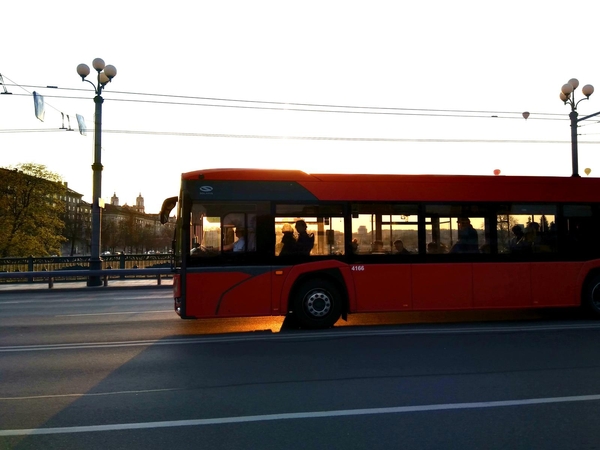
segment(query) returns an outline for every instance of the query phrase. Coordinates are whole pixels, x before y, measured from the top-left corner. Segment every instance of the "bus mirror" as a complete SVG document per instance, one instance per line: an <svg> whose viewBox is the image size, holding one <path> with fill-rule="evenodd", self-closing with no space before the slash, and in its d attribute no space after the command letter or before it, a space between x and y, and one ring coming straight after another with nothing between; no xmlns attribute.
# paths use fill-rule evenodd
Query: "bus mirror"
<svg viewBox="0 0 600 450"><path fill-rule="evenodd" d="M170 214L172 210L175 206L178 200L178 196L165 199L163 203L159 215L159 217L161 224L165 224L168 222Z"/></svg>

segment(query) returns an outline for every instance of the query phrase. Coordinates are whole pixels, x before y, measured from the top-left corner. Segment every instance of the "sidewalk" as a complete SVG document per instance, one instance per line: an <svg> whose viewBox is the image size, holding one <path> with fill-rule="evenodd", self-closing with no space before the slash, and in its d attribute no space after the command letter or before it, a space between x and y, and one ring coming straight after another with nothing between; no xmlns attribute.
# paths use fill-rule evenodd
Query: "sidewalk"
<svg viewBox="0 0 600 450"><path fill-rule="evenodd" d="M0 294L4 292L16 293L17 292L45 291L49 292L67 290L74 290L78 289L85 290L96 290L122 288L147 288L172 289L173 278L162 278L160 286L155 278L149 278L145 279L127 279L123 280L119 279L112 280L108 280L107 286L87 287L87 281L54 281L53 287L50 289L48 281L43 281L30 283L26 282L14 283L0 283Z"/></svg>

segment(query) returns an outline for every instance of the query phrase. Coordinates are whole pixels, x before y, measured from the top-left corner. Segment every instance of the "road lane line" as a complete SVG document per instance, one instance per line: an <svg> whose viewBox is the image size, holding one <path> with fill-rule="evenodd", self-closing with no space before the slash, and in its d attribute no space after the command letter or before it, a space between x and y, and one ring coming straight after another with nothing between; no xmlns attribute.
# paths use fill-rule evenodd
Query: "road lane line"
<svg viewBox="0 0 600 450"><path fill-rule="evenodd" d="M82 296L80 297L69 297L37 299L27 300L13 300L5 301L0 297L0 305L15 304L35 304L39 303L44 305L49 304L55 304L78 303L76 302L85 303L98 302L101 300L97 297ZM119 302L132 300L133 301L156 301L163 300L172 301L172 296L156 295L157 296L145 295L138 295L140 296L120 297L116 297L114 301L119 301ZM102 301L107 300L103 298Z"/></svg>
<svg viewBox="0 0 600 450"><path fill-rule="evenodd" d="M371 415L408 413L438 411L507 407L580 402L600 400L600 395L585 395L583 396L556 397L497 401L424 405L378 408L288 413L229 417L185 420L115 424L63 427L28 429L0 430L0 436L12 436L62 434L107 431L114 431L194 426L221 425L225 424L307 419L345 417Z"/></svg>
<svg viewBox="0 0 600 450"><path fill-rule="evenodd" d="M121 312L99 313L90 313L72 314L68 314L56 315L53 317L68 317L91 316L115 315L128 314L132 314L155 313L169 313L174 314L174 309L168 310L161 310L139 311L125 311Z"/></svg>
<svg viewBox="0 0 600 450"><path fill-rule="evenodd" d="M28 400L32 400L54 398L88 397L97 396L137 394L165 392L179 391L183 388L164 388L162 389L134 390L124 391L105 392L95 393L84 393L62 394L56 394L32 396L14 397L0 397L0 401Z"/></svg>
<svg viewBox="0 0 600 450"><path fill-rule="evenodd" d="M13 346L0 346L0 353L13 352L46 351L92 349L161 345L208 344L216 343L251 342L271 340L284 341L320 340L331 338L371 337L390 336L423 335L468 334L478 334L553 331L564 331L577 330L600 331L600 324L594 323L587 324L562 324L526 326L520 325L490 326L427 328L404 328L386 329L348 330L343 327L332 330L305 332L296 332L274 333L270 331L264 332L239 334L235 336L225 335L207 335L202 337L188 338L176 338L153 340L85 343L51 344Z"/></svg>

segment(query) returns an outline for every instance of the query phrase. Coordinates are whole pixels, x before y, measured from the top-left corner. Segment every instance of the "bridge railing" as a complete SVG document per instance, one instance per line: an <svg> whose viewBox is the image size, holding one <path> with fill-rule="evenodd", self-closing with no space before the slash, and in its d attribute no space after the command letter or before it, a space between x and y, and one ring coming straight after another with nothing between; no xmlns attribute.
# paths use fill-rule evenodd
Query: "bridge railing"
<svg viewBox="0 0 600 450"><path fill-rule="evenodd" d="M157 285L161 285L161 279L172 276L173 272L171 268L148 268L146 269L115 269L89 270L62 270L48 271L14 272L10 273L4 272L0 272L0 282L8 280L12 282L48 282L48 288L53 288L55 281L59 280L68 281L85 280L89 277L100 277L103 281L103 285L107 286L110 279L145 278L153 278L157 280Z"/></svg>
<svg viewBox="0 0 600 450"><path fill-rule="evenodd" d="M31 256L27 258L0 258L0 284L13 283L32 283L37 281L56 280L71 281L84 280L97 274L89 270L89 256L64 257L35 257ZM102 256L102 277L107 281L109 279L144 278L167 277L172 274L173 260L172 254L121 254Z"/></svg>

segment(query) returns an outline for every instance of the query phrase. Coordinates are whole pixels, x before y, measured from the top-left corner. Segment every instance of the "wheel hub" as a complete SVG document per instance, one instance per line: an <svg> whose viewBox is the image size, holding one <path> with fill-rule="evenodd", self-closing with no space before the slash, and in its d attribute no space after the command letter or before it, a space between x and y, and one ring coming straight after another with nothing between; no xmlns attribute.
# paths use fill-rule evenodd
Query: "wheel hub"
<svg viewBox="0 0 600 450"><path fill-rule="evenodd" d="M310 294L307 299L306 306L308 313L316 317L322 317L328 314L331 308L331 299L326 293L321 291L317 291Z"/></svg>

